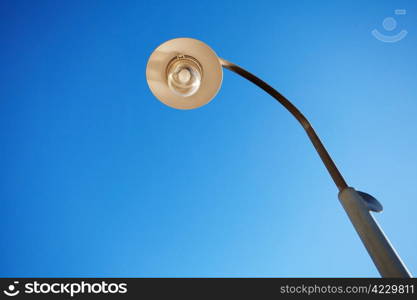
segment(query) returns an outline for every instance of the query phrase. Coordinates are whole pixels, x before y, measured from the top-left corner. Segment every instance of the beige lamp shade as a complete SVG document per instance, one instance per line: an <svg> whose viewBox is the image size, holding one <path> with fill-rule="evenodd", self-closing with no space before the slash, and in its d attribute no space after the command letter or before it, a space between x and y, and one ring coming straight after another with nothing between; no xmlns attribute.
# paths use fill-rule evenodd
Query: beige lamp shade
<svg viewBox="0 0 417 300"><path fill-rule="evenodd" d="M168 106L179 109L190 109L197 108L206 104L214 98L221 86L223 74L221 64L217 55L209 46L198 40L190 38L178 38L167 41L156 48L149 58L146 70L146 76L149 87L156 98Z"/></svg>

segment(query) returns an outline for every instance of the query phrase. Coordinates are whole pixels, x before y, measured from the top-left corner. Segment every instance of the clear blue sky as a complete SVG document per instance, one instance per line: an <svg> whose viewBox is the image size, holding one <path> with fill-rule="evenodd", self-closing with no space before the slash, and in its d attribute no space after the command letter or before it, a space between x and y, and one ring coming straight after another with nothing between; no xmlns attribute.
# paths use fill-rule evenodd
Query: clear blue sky
<svg viewBox="0 0 417 300"><path fill-rule="evenodd" d="M221 56L248 69L275 87L295 103L310 119L350 185L373 195L383 203L385 210L376 217L412 272L417 274L417 16L417 1L211 1L27 1L0 1L0 213L1 237L0 276L9 276L341 276L379 276L337 199L337 190L303 131L293 118L268 95L236 75L225 70L222 89L210 104L196 110L180 111L165 106L156 100L148 89L145 78L146 62L153 49L166 40L177 37L193 37L206 42ZM372 29L391 35L407 29L408 35L398 43L384 43L371 36ZM381 24L385 17L395 17L397 28L388 33ZM394 15L394 9L407 9L407 15Z"/></svg>

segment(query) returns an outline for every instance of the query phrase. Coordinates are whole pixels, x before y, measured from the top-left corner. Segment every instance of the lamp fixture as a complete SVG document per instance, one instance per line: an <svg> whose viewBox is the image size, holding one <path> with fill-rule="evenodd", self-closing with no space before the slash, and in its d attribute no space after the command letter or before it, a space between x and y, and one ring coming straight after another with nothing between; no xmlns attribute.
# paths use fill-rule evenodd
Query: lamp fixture
<svg viewBox="0 0 417 300"><path fill-rule="evenodd" d="M146 76L149 87L156 98L168 106L179 109L192 109L205 105L215 97L222 83L222 67L227 69L243 77L264 90L288 110L302 126L317 152L339 191L338 197L350 220L362 241L380 274L384 277L400 277L407 278L412 276L371 214L370 211L377 212L382 211L382 205L372 196L349 187L310 123L304 115L285 97L265 82L246 70L224 59L218 57L214 51L204 43L198 40L189 38L178 38L167 41L156 48L149 58L146 70Z"/></svg>
<svg viewBox="0 0 417 300"><path fill-rule="evenodd" d="M215 52L208 46L202 42L191 38L180 38L170 40L160 45L151 55L148 62L146 72L147 81L150 88L155 97L168 106L179 109L193 109L204 105L211 101L215 96L220 88L222 81L223 73L221 64Z"/></svg>

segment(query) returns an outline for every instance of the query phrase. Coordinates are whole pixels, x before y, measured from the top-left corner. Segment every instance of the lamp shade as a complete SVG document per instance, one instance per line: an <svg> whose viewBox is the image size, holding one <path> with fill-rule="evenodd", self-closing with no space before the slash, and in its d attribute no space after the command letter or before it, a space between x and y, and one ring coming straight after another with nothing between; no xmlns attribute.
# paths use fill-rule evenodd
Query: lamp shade
<svg viewBox="0 0 417 300"><path fill-rule="evenodd" d="M151 91L158 100L171 107L179 109L190 109L197 108L206 104L214 98L221 86L223 74L221 64L217 55L209 46L198 40L190 38L177 38L168 41L157 47L151 55L148 61L146 71L147 82Z"/></svg>

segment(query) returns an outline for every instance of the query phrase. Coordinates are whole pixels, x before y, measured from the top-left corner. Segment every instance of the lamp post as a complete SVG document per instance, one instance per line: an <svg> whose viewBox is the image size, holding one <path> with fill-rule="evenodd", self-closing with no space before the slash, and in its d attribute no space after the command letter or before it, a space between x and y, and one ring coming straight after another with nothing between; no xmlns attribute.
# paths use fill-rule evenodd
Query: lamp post
<svg viewBox="0 0 417 300"><path fill-rule="evenodd" d="M412 276L369 211L378 212L382 211L382 205L373 197L366 193L358 191L348 185L335 164L308 120L288 99L266 83L254 75L240 67L224 59L218 57L212 49L201 41L189 38L176 38L168 41L160 45L151 55L147 64L146 75L148 84L155 97L168 106L179 109L193 109L206 104L212 100L220 88L222 81L222 67L227 69L243 77L259 87L272 96L292 114L304 129L339 191L338 197L350 220L361 239L375 265L382 277L397 277L408 278Z"/></svg>

